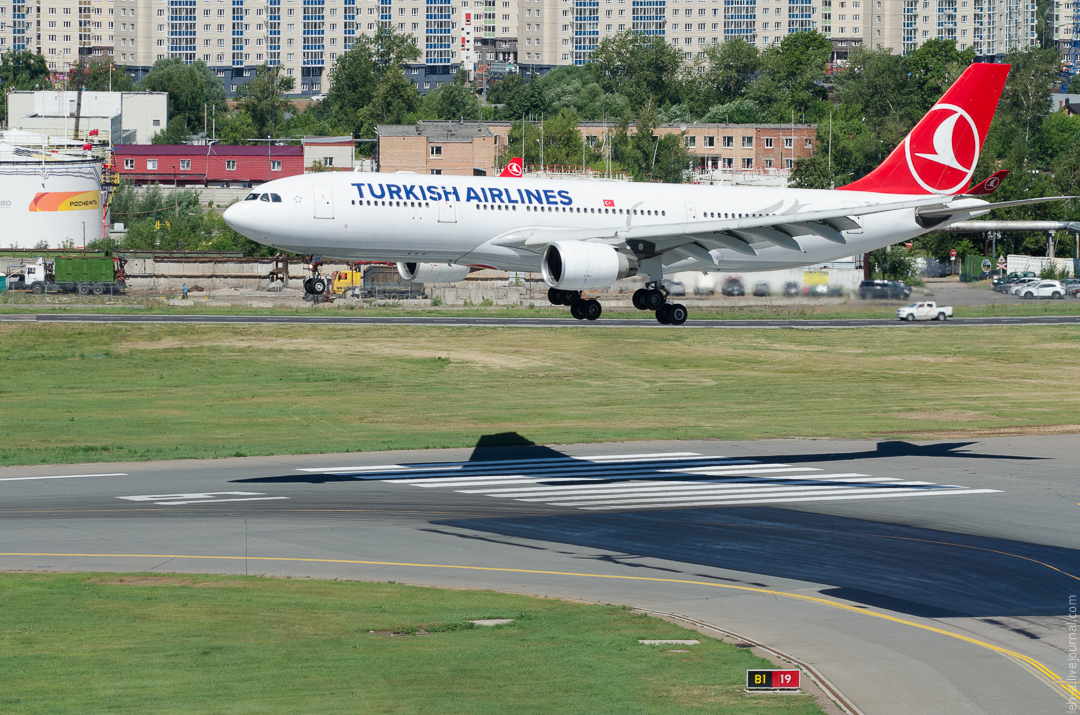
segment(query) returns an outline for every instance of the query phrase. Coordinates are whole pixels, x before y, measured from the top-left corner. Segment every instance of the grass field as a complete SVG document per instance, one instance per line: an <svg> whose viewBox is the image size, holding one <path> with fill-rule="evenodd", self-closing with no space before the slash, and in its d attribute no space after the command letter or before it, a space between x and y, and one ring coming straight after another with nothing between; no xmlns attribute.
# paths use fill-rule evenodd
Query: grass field
<svg viewBox="0 0 1080 715"><path fill-rule="evenodd" d="M397 584L268 579L253 577L86 574L0 574L0 711L8 715L86 713L449 713L591 714L596 713L757 713L809 715L821 712L809 695L749 696L742 692L746 669L774 667L745 650L619 607L581 604L489 592L428 589ZM648 646L637 639L681 639L700 638L697 646ZM469 620L512 617L513 624L476 628Z"/></svg>
<svg viewBox="0 0 1080 715"><path fill-rule="evenodd" d="M138 302L111 306L106 298L72 298L67 302L58 304L54 298L47 304L38 296L20 296L18 303L7 303L0 300L0 315L48 312L52 314L92 312L96 313L174 315L262 315L285 316L305 315L359 317L488 317L569 318L568 309L549 305L545 299L537 301L533 306L409 307L398 304L371 306L334 304L308 305L299 308L286 304L273 308L251 308L240 305L227 306L196 303L195 307L173 307L162 301ZM690 320L742 320L795 318L800 319L895 319L896 309L909 301L850 301L841 304L810 299L791 304L767 305L728 298L732 304L705 308L692 307ZM1002 304L959 305L954 308L955 317L971 317L1057 315L1080 315L1080 299L1028 301ZM652 313L606 306L604 314L608 318L631 319L653 322L655 318Z"/></svg>
<svg viewBox="0 0 1080 715"><path fill-rule="evenodd" d="M906 438L1011 433L1079 431L1080 327L1063 326L882 330L685 330L454 328L387 326L221 326L0 323L0 465L471 446L482 436L513 431L537 443L686 438L748 439L785 437Z"/></svg>

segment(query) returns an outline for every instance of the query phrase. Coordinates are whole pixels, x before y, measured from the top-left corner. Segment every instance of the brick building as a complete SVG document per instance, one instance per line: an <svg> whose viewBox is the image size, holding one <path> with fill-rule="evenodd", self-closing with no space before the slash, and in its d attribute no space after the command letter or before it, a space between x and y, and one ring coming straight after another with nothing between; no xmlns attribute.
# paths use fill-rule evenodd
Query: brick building
<svg viewBox="0 0 1080 715"><path fill-rule="evenodd" d="M376 131L378 138L378 163L380 172L406 171L424 174L468 175L493 175L500 146L499 137L485 124L477 122L423 121L415 125L378 125Z"/></svg>
<svg viewBox="0 0 1080 715"><path fill-rule="evenodd" d="M164 184L193 185L242 186L305 173L303 147L294 145L277 146L183 145L124 145L116 147L115 154L118 172L121 177L137 184L160 183Z"/></svg>
<svg viewBox="0 0 1080 715"><path fill-rule="evenodd" d="M510 122L461 123L445 122L423 122L415 126L379 125L380 172L409 171L420 173L495 175L499 150L509 142ZM664 124L654 129L654 137L681 133L688 151L695 159L694 171L711 171L715 170L783 176L793 167L795 160L813 154L816 137L816 124L767 124L751 125L729 124ZM588 146L603 147L605 135L617 131L613 123L583 122L578 128Z"/></svg>

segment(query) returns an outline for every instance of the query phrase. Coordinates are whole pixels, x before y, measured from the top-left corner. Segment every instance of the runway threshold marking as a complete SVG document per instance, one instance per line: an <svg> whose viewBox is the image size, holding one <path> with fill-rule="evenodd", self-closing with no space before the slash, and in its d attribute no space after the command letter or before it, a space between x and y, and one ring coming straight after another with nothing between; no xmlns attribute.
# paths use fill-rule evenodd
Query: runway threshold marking
<svg viewBox="0 0 1080 715"><path fill-rule="evenodd" d="M462 493L592 511L621 511L668 508L685 508L950 495L996 494L999 490L983 489L854 473L829 473L821 468L688 453L653 453L605 457L568 457L480 462L453 462L371 465L356 470L319 468L341 476L350 476L359 480L376 480L424 488L446 488Z"/></svg>
<svg viewBox="0 0 1080 715"><path fill-rule="evenodd" d="M1013 659L1068 701L1080 697L1080 684L1065 680L1045 665L1031 657L963 634L897 617L892 615L819 597L764 588L673 578L604 574L496 567L361 560L289 557L161 554L116 554L21 552L0 552L0 557L114 558L119 559L236 560L275 562L323 563L509 573L614 580L684 584L762 594L822 605L855 614L872 617L953 638L997 653Z"/></svg>
<svg viewBox="0 0 1080 715"><path fill-rule="evenodd" d="M199 493L165 494L153 495L120 496L116 498L138 502L152 502L159 505L175 506L206 503L237 502L263 501L274 500L284 500L290 498L285 496L265 496L261 493L231 491L229 492ZM218 498L222 496L226 496L234 498Z"/></svg>
<svg viewBox="0 0 1080 715"><path fill-rule="evenodd" d="M0 478L2 482L11 481L44 480L59 479L83 478L102 477L128 476L128 473L101 473L99 474L85 474L63 475L36 476L24 477L14 477Z"/></svg>

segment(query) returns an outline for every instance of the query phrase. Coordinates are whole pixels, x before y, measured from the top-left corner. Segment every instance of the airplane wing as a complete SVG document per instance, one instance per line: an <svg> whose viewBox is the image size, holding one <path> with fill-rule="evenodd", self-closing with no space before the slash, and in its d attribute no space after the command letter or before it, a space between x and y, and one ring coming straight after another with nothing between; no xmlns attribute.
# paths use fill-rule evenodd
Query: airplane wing
<svg viewBox="0 0 1080 715"><path fill-rule="evenodd" d="M758 248L774 245L802 252L798 237L814 235L839 244L847 243L841 231L860 228L853 217L903 209L941 206L944 197L934 195L890 202L821 210L809 210L796 204L781 212L782 205L778 204L763 212L735 219L688 221L632 226L631 215L626 215L626 226L586 229L538 227L524 227L512 230L492 240L492 244L542 253L546 246L557 241L579 240L618 243L634 241L648 242L654 255L678 249L689 256L713 262L707 251L712 249L723 248L747 255L757 255Z"/></svg>

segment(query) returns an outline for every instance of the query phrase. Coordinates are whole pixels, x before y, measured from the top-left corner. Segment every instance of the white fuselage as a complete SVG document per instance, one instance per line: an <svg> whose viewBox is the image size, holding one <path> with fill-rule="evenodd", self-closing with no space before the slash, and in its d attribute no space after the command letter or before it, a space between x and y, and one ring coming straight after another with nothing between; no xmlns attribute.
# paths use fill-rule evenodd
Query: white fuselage
<svg viewBox="0 0 1080 715"><path fill-rule="evenodd" d="M616 236L629 227L670 226L670 236L680 236L695 222L763 215L839 209L895 202L905 197L852 191L708 186L572 180L506 178L408 174L343 172L310 174L275 180L252 190L255 194L277 193L281 202L253 200L236 203L225 212L225 220L250 239L288 251L343 259L401 262L443 262L516 271L540 271L541 253L519 245L497 246L492 241L522 230L590 229L598 236ZM859 216L860 229L844 231L845 245L816 236L799 236L802 251L774 245L759 248L756 256L720 249L718 263L673 255L664 259L665 273L684 270L737 271L772 270L816 264L884 247L928 232L916 222L914 208Z"/></svg>

